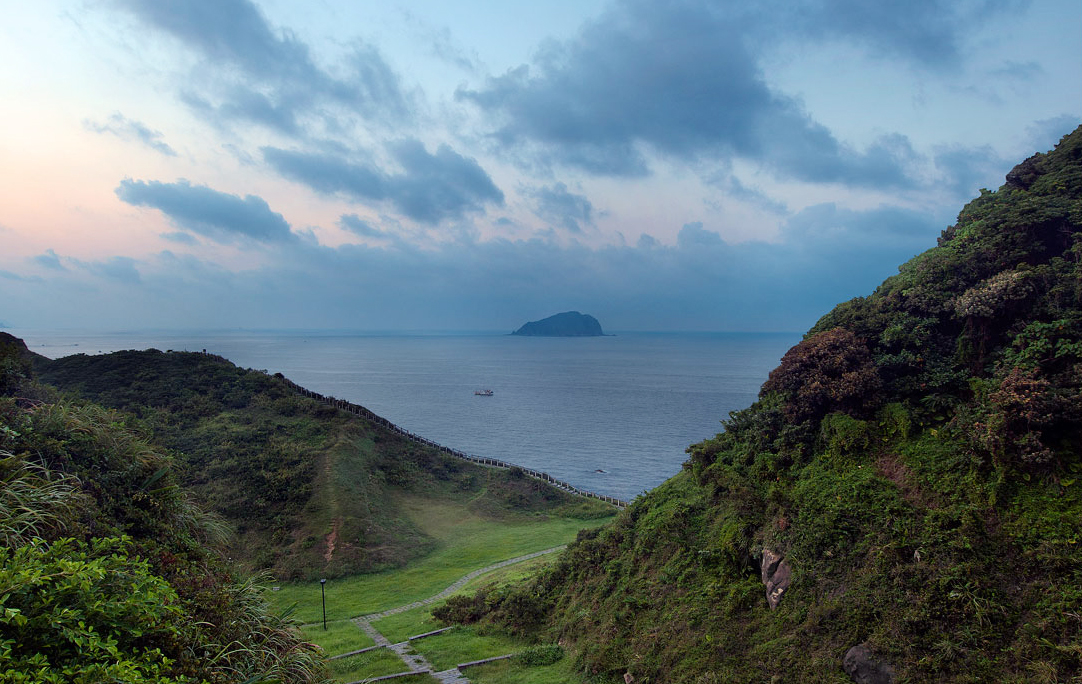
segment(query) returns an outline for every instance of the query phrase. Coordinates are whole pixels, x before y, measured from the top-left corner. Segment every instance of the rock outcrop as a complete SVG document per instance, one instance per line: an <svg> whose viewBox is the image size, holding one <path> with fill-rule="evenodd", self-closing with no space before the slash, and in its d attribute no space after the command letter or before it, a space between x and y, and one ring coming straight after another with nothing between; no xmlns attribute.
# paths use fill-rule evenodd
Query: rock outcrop
<svg viewBox="0 0 1082 684"><path fill-rule="evenodd" d="M771 609L776 608L780 601L781 597L788 588L791 581L791 568L784 559L782 555L764 548L762 555L761 565L762 581L766 588L766 598Z"/></svg>
<svg viewBox="0 0 1082 684"><path fill-rule="evenodd" d="M593 316L581 314L577 310L554 315L541 320L528 322L511 334L515 335L528 336L577 337L604 336L600 323Z"/></svg>
<svg viewBox="0 0 1082 684"><path fill-rule="evenodd" d="M860 644L849 649L843 659L843 668L856 684L893 684L896 680L893 668L888 664L878 660L867 646Z"/></svg>

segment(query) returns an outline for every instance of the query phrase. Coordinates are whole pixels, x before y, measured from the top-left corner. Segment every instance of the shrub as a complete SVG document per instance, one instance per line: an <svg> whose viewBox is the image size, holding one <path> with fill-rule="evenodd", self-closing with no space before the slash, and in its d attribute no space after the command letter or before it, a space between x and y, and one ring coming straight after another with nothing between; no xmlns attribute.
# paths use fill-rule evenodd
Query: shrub
<svg viewBox="0 0 1082 684"><path fill-rule="evenodd" d="M1047 380L1038 376L1035 370L1016 367L1009 371L989 397L992 408L986 423L982 425L984 438L984 446L1000 461L1011 462L1024 467L1040 466L1050 463L1053 457L1052 451L1045 445L1042 433L1062 419L1068 407L1060 396L1055 393Z"/></svg>
<svg viewBox="0 0 1082 684"><path fill-rule="evenodd" d="M31 365L26 354L25 350L20 341L4 333L0 333L0 396L8 395L14 392L32 376Z"/></svg>
<svg viewBox="0 0 1082 684"><path fill-rule="evenodd" d="M433 617L445 624L471 624L478 621L490 611L487 599L487 592L483 590L473 594L459 595L450 597L444 604L432 610Z"/></svg>
<svg viewBox="0 0 1082 684"><path fill-rule="evenodd" d="M115 538L94 539L91 547L71 539L61 539L50 545L39 539L12 551L0 547L0 602L5 607L0 616L0 658L9 674L22 673L28 676L24 681L47 682L94 681L157 682L188 681L171 677L169 652L174 651L186 621L177 606L177 595L165 581L153 575L146 562L128 556L129 541Z"/></svg>
<svg viewBox="0 0 1082 684"><path fill-rule="evenodd" d="M1018 271L1004 271L989 278L968 290L952 301L954 313L959 318L968 318L973 317L990 318L1000 313L1012 302L1024 299L1032 292L1032 288L1025 280L1025 275Z"/></svg>
<svg viewBox="0 0 1082 684"><path fill-rule="evenodd" d="M529 648L519 653L515 656L515 660L525 666L544 666L551 665L561 660L564 656L563 648L557 644L550 644L548 645L542 645Z"/></svg>
<svg viewBox="0 0 1082 684"><path fill-rule="evenodd" d="M823 446L822 451L824 456L831 460L840 464L849 460L859 460L872 444L874 436L874 430L869 422L857 420L845 414L839 413L827 415L821 422L820 440Z"/></svg>
<svg viewBox="0 0 1082 684"><path fill-rule="evenodd" d="M863 341L844 328L835 328L811 336L789 350L763 386L762 395L777 391L783 395L785 415L795 422L817 420L829 413L836 411L863 418L879 403L878 394L881 384L867 347Z"/></svg>

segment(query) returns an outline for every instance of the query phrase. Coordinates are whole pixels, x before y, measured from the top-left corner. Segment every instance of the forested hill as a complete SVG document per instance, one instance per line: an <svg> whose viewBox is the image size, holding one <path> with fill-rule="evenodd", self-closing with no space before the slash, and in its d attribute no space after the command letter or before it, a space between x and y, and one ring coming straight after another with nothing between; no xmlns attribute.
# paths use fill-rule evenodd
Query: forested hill
<svg viewBox="0 0 1082 684"><path fill-rule="evenodd" d="M496 620L518 631L568 644L586 670L615 683L628 671L636 682L1067 682L1082 675L1082 127L1064 138L1054 151L1029 158L1010 171L1002 187L970 201L935 247L908 262L871 295L843 303L822 318L771 374L754 406L730 415L723 434L691 447L685 471L638 500L612 526L580 538L552 569L516 590L459 600L443 613L444 618Z"/></svg>
<svg viewBox="0 0 1082 684"><path fill-rule="evenodd" d="M110 408L122 410L130 426L152 436L173 452L180 480L202 506L222 516L238 533L230 548L231 555L247 569L269 569L279 580L335 576L398 567L435 549L435 542L417 529L403 510L405 500L423 498L466 500L477 513L496 520L511 512L576 517L606 517L614 511L609 505L587 502L534 479L517 477L514 472L477 466L406 438L381 425L298 394L283 378L237 367L221 357L199 353L146 350L92 356L74 355L51 361L40 356L34 366L40 380Z"/></svg>
<svg viewBox="0 0 1082 684"><path fill-rule="evenodd" d="M177 684L287 681L316 683L326 681L323 660L313 645L301 642L288 619L268 610L258 581L237 576L224 554L229 531L220 519L199 509L179 485L170 453L122 425L123 416L93 405L60 400L55 392L32 381L31 356L20 340L0 335L0 607L0 681L66 684L73 682L125 682L129 684Z"/></svg>

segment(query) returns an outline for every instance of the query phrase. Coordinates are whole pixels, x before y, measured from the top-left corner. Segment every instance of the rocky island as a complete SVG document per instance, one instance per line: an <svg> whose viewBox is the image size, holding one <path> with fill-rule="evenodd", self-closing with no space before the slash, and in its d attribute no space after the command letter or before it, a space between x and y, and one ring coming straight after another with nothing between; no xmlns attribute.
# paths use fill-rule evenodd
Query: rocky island
<svg viewBox="0 0 1082 684"><path fill-rule="evenodd" d="M554 315L538 321L532 321L525 324L511 334L522 336L577 337L583 337L604 336L600 323L593 316L581 314L577 310Z"/></svg>

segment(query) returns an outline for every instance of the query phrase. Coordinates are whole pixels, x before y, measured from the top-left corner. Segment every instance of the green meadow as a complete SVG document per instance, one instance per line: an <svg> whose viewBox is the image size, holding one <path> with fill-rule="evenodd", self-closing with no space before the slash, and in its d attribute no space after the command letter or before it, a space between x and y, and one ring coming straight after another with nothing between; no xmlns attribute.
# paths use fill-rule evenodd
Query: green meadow
<svg viewBox="0 0 1082 684"><path fill-rule="evenodd" d="M551 515L509 513L498 520L478 513L462 502L410 498L402 502L413 524L438 543L435 551L401 569L328 580L325 587L327 620L337 621L390 609L434 596L468 573L498 562L565 544L573 540L580 530L601 525L612 518L586 520L556 517ZM322 604L319 581L280 584L278 590L267 593L268 601L279 611L296 604L295 617L304 624L322 622Z"/></svg>

